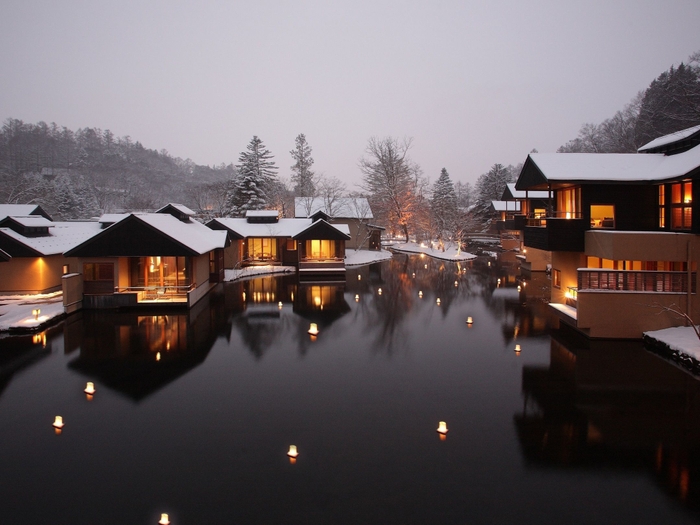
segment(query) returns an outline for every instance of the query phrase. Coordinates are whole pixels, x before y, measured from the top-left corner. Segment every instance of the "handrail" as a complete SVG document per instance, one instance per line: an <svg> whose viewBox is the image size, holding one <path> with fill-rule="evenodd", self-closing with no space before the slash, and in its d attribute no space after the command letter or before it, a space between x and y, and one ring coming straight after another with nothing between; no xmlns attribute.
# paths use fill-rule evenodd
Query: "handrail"
<svg viewBox="0 0 700 525"><path fill-rule="evenodd" d="M626 291L660 293L688 293L688 273L684 271L659 271L637 270L620 270L581 268L578 272L578 291L592 290L615 291ZM691 272L691 293L696 293L697 272Z"/></svg>

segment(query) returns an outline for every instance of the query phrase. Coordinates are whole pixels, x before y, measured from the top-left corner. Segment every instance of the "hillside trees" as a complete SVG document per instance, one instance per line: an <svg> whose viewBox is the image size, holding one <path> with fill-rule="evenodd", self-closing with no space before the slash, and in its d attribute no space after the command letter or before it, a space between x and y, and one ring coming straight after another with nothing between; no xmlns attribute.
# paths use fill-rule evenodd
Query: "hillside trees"
<svg viewBox="0 0 700 525"><path fill-rule="evenodd" d="M454 228L457 215L457 198L453 184L446 169L442 167L441 174L434 184L432 190L431 209L433 220L437 234L438 239L441 239L445 233L451 233Z"/></svg>
<svg viewBox="0 0 700 525"><path fill-rule="evenodd" d="M359 168L363 176L361 187L369 196L372 208L377 216L385 221L392 231L401 231L408 241L410 224L416 213L419 201L419 189L421 182L420 168L410 160L408 153L411 147L411 139L399 140L391 137L381 138L371 137L365 150L366 156L359 161Z"/></svg>

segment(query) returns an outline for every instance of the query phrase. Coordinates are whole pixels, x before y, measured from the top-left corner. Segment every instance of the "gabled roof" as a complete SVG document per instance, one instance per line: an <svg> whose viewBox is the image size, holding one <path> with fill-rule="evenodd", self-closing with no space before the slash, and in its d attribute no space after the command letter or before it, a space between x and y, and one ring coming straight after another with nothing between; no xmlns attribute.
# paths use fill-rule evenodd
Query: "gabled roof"
<svg viewBox="0 0 700 525"><path fill-rule="evenodd" d="M637 151L640 152L662 152L663 149L671 149L670 147L675 144L684 141L690 141L688 146L692 147L692 139L697 139L696 144L700 139L700 125L692 127L659 137L640 147Z"/></svg>
<svg viewBox="0 0 700 525"><path fill-rule="evenodd" d="M517 190L545 188L551 183L562 185L571 184L610 183L652 183L694 176L700 172L700 145L687 151L671 156L651 153L645 154L568 153L529 154L516 184Z"/></svg>
<svg viewBox="0 0 700 525"><path fill-rule="evenodd" d="M281 238L296 238L296 236L310 228L315 222L307 218L283 218L275 223L251 223L243 218L216 218L206 223L208 227L214 229L227 229L233 239L274 237ZM337 234L349 236L349 227L344 224L330 224L325 221L315 221L318 222L324 222L336 231L329 233L330 237L313 237L316 239L335 239Z"/></svg>
<svg viewBox="0 0 700 525"><path fill-rule="evenodd" d="M318 239L329 240L347 240L351 239L348 225L344 224L331 224L321 219L316 221L292 237L297 240L314 240Z"/></svg>
<svg viewBox="0 0 700 525"><path fill-rule="evenodd" d="M295 197L295 217L311 217L316 211L322 211L331 218L373 219L372 211L367 199L363 197L354 198L350 197L341 198L336 200L328 207L323 198L319 197L312 198L308 197Z"/></svg>
<svg viewBox="0 0 700 525"><path fill-rule="evenodd" d="M167 213L146 213L142 214L132 214L100 232L70 251L65 255L82 257L99 256L115 257L120 256L134 257L160 255L165 256L189 256L205 254L217 248L224 248L228 243L227 232L213 230L196 221L184 222Z"/></svg>
<svg viewBox="0 0 700 525"><path fill-rule="evenodd" d="M0 219L13 215L18 216L36 215L45 217L46 219L51 220L51 218L39 205L31 204L0 204Z"/></svg>
<svg viewBox="0 0 700 525"><path fill-rule="evenodd" d="M9 223L12 222L24 227L41 227L46 228L53 227L54 223L42 216L35 215L23 216L18 216L12 215L0 220L0 226L4 226Z"/></svg>
<svg viewBox="0 0 700 525"><path fill-rule="evenodd" d="M168 204L157 210L156 209L156 213L170 213L173 211L177 211L181 215L192 217L197 214L194 211L187 207L181 204L173 203L168 203Z"/></svg>
<svg viewBox="0 0 700 525"><path fill-rule="evenodd" d="M550 198L550 191L536 191L517 190L515 187L515 183L507 183L501 199L502 200L527 199L546 199Z"/></svg>
<svg viewBox="0 0 700 525"><path fill-rule="evenodd" d="M0 248L14 257L35 257L61 254L79 245L100 231L99 223L91 221L83 222L51 222L52 227L48 235L36 237L25 236L9 228L0 228Z"/></svg>

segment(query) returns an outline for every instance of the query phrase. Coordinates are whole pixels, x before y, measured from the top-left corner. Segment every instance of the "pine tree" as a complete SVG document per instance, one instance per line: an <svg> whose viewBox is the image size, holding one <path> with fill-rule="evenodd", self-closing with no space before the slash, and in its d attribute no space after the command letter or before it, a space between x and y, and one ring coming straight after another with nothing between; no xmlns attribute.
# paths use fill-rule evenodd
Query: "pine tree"
<svg viewBox="0 0 700 525"><path fill-rule="evenodd" d="M264 209L268 202L269 191L277 180L277 167L272 160L274 157L257 136L253 136L247 147L247 151L241 152L237 166L238 172L235 189L232 198L231 208L234 215L242 215L248 210L255 210Z"/></svg>
<svg viewBox="0 0 700 525"><path fill-rule="evenodd" d="M311 156L312 150L308 143L304 134L299 134L295 140L295 149L291 150L290 153L295 161L295 165L291 166L292 174L291 179L294 184L294 191L297 196L304 197L312 197L315 193L314 171L310 170L315 160Z"/></svg>
<svg viewBox="0 0 700 525"><path fill-rule="evenodd" d="M433 216L434 223L437 229L438 238L442 239L444 232L452 230L457 213L457 199L454 187L446 168L442 168L440 176L433 186L433 194L431 204L431 209Z"/></svg>

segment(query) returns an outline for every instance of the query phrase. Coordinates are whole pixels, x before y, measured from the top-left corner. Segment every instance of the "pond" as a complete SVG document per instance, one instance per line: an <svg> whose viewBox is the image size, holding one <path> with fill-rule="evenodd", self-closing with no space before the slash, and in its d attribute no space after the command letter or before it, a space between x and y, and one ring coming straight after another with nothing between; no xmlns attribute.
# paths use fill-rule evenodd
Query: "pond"
<svg viewBox="0 0 700 525"><path fill-rule="evenodd" d="M509 267L479 259L462 265L416 256L396 256L391 261L348 271L343 283L298 283L296 276L267 277L221 285L191 311L81 312L41 335L0 339L0 471L2 524L156 524L165 512L173 525L231 524L624 523L698 522L698 446L700 442L700 389L696 379L632 342L591 342L548 328L545 275L522 281ZM66 424L59 434L51 425L58 414ZM96 386L92 397L83 392L88 380ZM298 448L296 461L286 456L291 444ZM436 431L441 420L448 426L446 435ZM318 335L308 334L312 323L318 327Z"/></svg>

